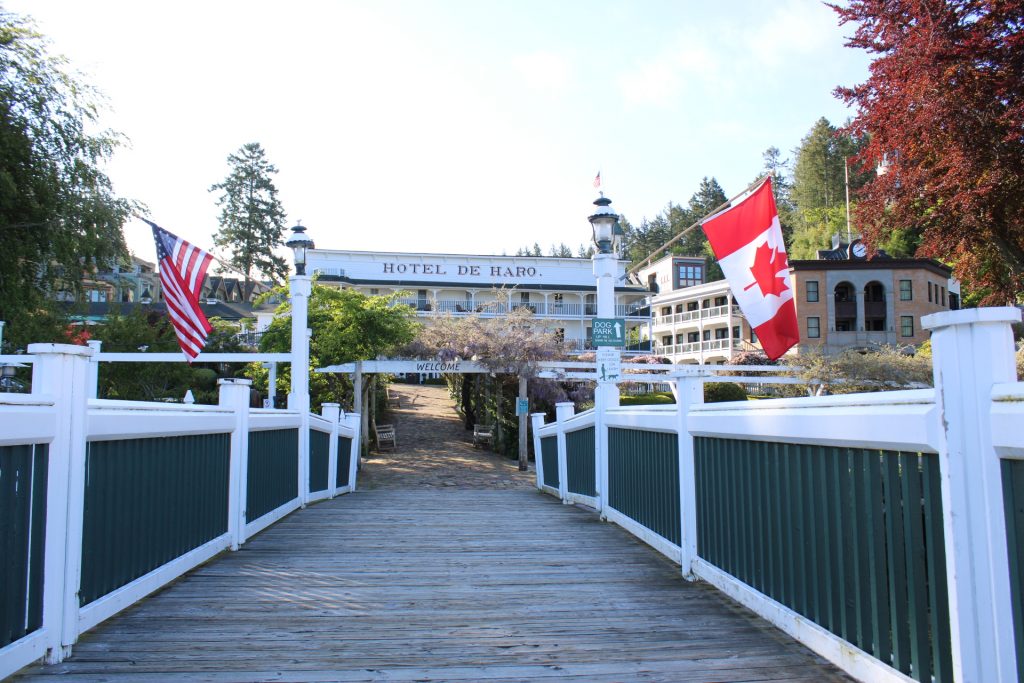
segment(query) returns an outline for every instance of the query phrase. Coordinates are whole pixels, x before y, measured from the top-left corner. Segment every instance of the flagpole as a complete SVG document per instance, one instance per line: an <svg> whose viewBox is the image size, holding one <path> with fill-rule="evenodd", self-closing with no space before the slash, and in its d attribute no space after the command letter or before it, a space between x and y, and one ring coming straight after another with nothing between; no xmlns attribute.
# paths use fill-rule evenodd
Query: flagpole
<svg viewBox="0 0 1024 683"><path fill-rule="evenodd" d="M654 257L661 253L695 228L699 226L710 217L729 207L736 200L746 194L750 193L756 189L770 177L770 174L766 174L755 181L740 192L703 216L653 252L642 262L632 267L626 272L626 276L630 275L647 266L653 261Z"/></svg>

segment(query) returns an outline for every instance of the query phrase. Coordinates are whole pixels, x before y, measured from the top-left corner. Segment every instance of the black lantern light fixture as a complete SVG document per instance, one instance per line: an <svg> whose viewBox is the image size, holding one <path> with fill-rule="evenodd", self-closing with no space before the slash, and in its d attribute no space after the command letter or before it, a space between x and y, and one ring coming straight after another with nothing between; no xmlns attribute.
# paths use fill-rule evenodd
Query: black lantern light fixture
<svg viewBox="0 0 1024 683"><path fill-rule="evenodd" d="M285 243L285 245L293 250L296 270L297 275L306 275L307 251L315 247L314 243L310 237L305 233L307 227L298 224L291 229L293 233Z"/></svg>
<svg viewBox="0 0 1024 683"><path fill-rule="evenodd" d="M603 254L614 253L618 245L619 239L623 233L619 221L619 216L610 208L611 200L602 195L592 203L598 207L594 214L588 217L593 229L593 241L599 252Z"/></svg>

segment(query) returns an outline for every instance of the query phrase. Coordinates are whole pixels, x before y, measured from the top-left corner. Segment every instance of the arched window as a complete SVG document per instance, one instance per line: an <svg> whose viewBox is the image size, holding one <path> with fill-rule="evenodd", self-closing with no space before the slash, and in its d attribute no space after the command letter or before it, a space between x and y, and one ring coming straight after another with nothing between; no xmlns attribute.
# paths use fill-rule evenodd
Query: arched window
<svg viewBox="0 0 1024 683"><path fill-rule="evenodd" d="M885 331L887 327L886 293L884 285L877 281L871 281L865 285L864 292L864 331Z"/></svg>
<svg viewBox="0 0 1024 683"><path fill-rule="evenodd" d="M844 281L836 285L834 292L835 318L835 331L840 332L854 331L856 328L856 321L857 315L855 290L852 284Z"/></svg>

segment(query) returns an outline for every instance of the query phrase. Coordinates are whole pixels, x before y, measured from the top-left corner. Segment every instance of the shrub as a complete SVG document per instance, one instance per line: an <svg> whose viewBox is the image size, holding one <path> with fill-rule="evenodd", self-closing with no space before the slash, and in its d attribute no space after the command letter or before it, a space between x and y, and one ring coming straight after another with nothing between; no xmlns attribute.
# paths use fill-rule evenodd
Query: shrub
<svg viewBox="0 0 1024 683"><path fill-rule="evenodd" d="M746 392L742 386L738 384L730 382L717 382L713 383L705 383L704 388L704 399L706 403L747 400Z"/></svg>

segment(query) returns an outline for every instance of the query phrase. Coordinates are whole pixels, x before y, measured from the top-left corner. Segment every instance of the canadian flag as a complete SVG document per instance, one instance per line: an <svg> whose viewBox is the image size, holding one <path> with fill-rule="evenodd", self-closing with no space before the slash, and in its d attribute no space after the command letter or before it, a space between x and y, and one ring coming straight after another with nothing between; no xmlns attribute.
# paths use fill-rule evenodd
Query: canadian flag
<svg viewBox="0 0 1024 683"><path fill-rule="evenodd" d="M796 315L793 290L782 232L772 191L771 182L769 178L741 202L703 221L702 226L739 306L756 334L767 356L773 360L780 357L799 341L799 328Z"/></svg>

